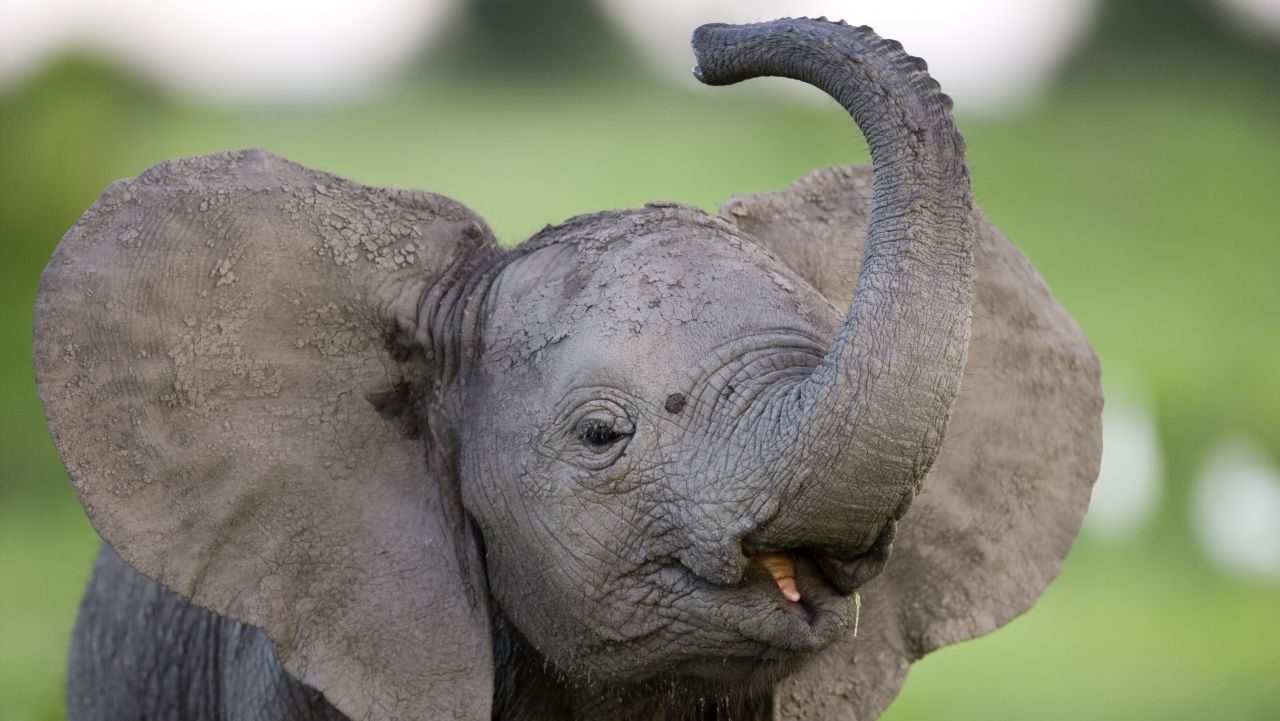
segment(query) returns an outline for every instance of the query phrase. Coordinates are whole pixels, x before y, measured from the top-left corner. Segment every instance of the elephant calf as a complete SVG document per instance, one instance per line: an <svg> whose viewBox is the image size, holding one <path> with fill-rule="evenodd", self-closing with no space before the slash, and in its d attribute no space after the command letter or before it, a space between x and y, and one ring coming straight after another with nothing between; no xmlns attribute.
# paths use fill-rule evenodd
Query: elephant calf
<svg viewBox="0 0 1280 721"><path fill-rule="evenodd" d="M36 311L35 369L57 448L104 546L81 612L71 656L69 695L72 719L836 719L874 718L896 694L910 662L935 648L988 632L1029 607L1055 575L1079 528L1100 454L1098 364L1087 342L1022 255L977 211L951 106L921 62L864 27L793 18L746 26L706 25L694 32L698 79L714 86L772 74L816 84L849 111L869 142L873 166L819 170L781 192L730 199L718 217L675 203L584 215L547 229L512 250L501 249L483 220L457 202L426 192L369 188L255 150L173 160L110 187L63 240L44 274Z"/></svg>

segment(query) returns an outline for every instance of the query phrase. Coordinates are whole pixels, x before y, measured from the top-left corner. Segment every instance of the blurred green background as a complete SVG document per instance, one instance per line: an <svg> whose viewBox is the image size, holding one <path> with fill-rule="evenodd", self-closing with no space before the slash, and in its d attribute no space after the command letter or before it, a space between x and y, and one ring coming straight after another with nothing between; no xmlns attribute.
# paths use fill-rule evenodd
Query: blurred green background
<svg viewBox="0 0 1280 721"><path fill-rule="evenodd" d="M1280 578L1214 561L1195 532L1201 470L1224 438L1247 437L1273 465L1280 456L1280 59L1276 44L1235 30L1199 2L1104 2L1088 36L1036 103L1000 115L960 115L980 204L1024 251L1087 333L1102 356L1109 393L1140 398L1159 445L1160 494L1152 512L1125 534L1085 532L1059 578L1032 612L990 636L943 650L916 665L886 719L1280 719ZM67 639L97 544L48 439L30 371L31 308L41 270L60 237L107 184L166 158L252 145L369 184L426 188L461 200L484 215L507 244L576 213L670 198L712 210L730 194L777 189L816 167L867 160L863 143L836 106L735 88L711 89L651 72L608 30L587 2L563 3L540 41L525 31L533 20L510 3L482 0L389 90L344 103L224 105L186 100L97 57L66 55L0 92L0 490L0 719L61 719Z"/></svg>

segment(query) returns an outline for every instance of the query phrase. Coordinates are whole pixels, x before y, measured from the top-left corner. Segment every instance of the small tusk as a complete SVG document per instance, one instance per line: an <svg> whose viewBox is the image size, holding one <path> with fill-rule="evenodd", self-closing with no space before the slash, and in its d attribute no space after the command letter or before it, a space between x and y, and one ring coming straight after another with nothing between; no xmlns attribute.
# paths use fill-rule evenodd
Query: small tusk
<svg viewBox="0 0 1280 721"><path fill-rule="evenodd" d="M768 553L757 556L762 565L768 570L784 597L791 602L798 602L801 598L795 579L795 561L789 554L781 553Z"/></svg>
<svg viewBox="0 0 1280 721"><path fill-rule="evenodd" d="M853 595L855 606L855 615L853 631L853 637L857 638L859 627L860 613L862 602L861 596L859 591L855 590Z"/></svg>

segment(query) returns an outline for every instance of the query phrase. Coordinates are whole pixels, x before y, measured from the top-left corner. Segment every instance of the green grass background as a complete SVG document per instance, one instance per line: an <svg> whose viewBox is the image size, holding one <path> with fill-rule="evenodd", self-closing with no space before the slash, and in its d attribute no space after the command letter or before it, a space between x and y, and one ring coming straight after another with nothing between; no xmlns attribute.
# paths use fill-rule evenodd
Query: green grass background
<svg viewBox="0 0 1280 721"><path fill-rule="evenodd" d="M1092 72L1064 82L1032 109L1000 119L962 118L978 199L993 220L1023 249L1092 339L1105 365L1142 378L1152 391L1169 483L1157 518L1132 541L1111 545L1085 536L1040 604L1009 626L985 638L940 651L916 666L886 719L1280 719L1280 584L1230 574L1210 566L1193 540L1188 521L1191 481L1213 444L1228 433L1247 433L1280 460L1280 86L1265 69L1188 64ZM667 198L713 209L730 194L774 190L816 167L867 160L863 143L837 107L767 98L745 88L706 89L690 81L665 87L640 76L609 85L586 78L554 84L425 81L409 83L392 96L342 108L222 109L181 104L90 61L68 61L0 98L0 645L0 719L62 719L63 668L69 632L97 544L48 440L30 372L31 307L40 271L60 236L108 183L166 158L253 145L366 183L431 189L478 209L509 244L576 213Z"/></svg>

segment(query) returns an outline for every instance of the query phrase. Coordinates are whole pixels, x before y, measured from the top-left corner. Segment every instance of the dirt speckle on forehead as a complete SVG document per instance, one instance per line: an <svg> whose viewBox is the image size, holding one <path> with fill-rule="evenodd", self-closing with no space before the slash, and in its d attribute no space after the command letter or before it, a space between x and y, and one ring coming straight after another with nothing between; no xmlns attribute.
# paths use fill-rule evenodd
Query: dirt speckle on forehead
<svg viewBox="0 0 1280 721"><path fill-rule="evenodd" d="M661 202L637 209L580 216L545 230L514 251L510 264L503 270L492 307L486 351L492 359L507 367L533 358L544 349L589 328L615 338L635 337L643 333L666 332L688 323L723 324L725 297L743 288L762 289L762 294L794 295L803 282L788 276L788 272L773 256L726 221L690 207Z"/></svg>

